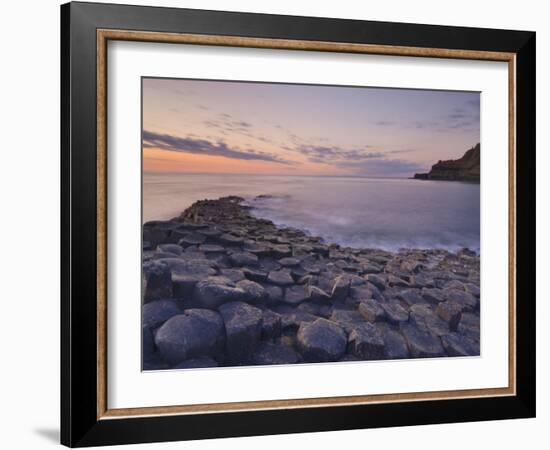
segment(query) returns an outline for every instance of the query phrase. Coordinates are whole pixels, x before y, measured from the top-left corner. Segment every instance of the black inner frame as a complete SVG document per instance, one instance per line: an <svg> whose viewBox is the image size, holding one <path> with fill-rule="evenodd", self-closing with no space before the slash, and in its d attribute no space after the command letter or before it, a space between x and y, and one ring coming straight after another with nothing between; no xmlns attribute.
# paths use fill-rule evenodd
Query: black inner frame
<svg viewBox="0 0 550 450"><path fill-rule="evenodd" d="M306 432L535 417L535 137L535 32L334 19L88 3L62 4L61 11L61 382L61 442L68 446L85 446ZM97 331L96 327L97 305L96 151L96 32L98 28L354 43L507 52L516 53L516 234L517 294L516 319L516 373L517 395L509 396L289 409L106 419L97 420Z"/></svg>

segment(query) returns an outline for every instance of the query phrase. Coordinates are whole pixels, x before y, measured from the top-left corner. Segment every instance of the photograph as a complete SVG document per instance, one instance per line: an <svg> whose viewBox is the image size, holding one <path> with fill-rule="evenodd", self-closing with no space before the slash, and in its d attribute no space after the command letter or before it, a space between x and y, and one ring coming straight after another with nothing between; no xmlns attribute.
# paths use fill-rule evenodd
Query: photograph
<svg viewBox="0 0 550 450"><path fill-rule="evenodd" d="M164 370L311 363L335 363L422 358L480 356L480 92L461 91L142 77L142 370Z"/></svg>

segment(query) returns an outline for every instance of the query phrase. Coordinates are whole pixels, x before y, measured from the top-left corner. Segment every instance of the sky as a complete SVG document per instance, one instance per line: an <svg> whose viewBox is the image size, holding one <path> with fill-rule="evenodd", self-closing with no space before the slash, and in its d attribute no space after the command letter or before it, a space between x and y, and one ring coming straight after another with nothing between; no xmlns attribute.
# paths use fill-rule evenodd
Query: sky
<svg viewBox="0 0 550 450"><path fill-rule="evenodd" d="M439 160L456 159L480 141L480 93L473 92L307 85L176 79L143 78L143 172L226 173L292 175L391 177L409 177L418 172L425 172Z"/></svg>

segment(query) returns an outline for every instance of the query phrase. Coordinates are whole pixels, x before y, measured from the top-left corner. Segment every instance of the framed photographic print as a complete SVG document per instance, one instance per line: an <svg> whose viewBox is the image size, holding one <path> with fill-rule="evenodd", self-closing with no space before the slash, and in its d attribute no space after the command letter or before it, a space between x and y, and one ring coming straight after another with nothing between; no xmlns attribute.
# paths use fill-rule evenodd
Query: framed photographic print
<svg viewBox="0 0 550 450"><path fill-rule="evenodd" d="M62 318L62 444L85 446L531 417L535 416L535 33L531 32L70 2L61 8L62 36Z"/></svg>

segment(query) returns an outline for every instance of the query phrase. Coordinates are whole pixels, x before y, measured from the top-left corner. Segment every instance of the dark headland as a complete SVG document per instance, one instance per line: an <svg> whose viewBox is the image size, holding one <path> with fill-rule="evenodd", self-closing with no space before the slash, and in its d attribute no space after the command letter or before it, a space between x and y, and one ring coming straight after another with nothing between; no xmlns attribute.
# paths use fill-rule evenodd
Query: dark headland
<svg viewBox="0 0 550 450"><path fill-rule="evenodd" d="M142 308L143 366L145 370L245 365L256 365L480 355L479 333L480 259L474 252L466 249L459 251L405 249L395 252L367 248L359 249L341 247L295 229L278 227L271 221L255 218L240 197L225 197L220 199L198 201L176 218L166 221L147 222L143 228L143 304Z"/></svg>
<svg viewBox="0 0 550 450"><path fill-rule="evenodd" d="M480 182L480 144L478 143L464 154L460 159L454 160L440 161L432 166L430 172L426 173L418 173L414 175L414 179L431 180L466 181Z"/></svg>

